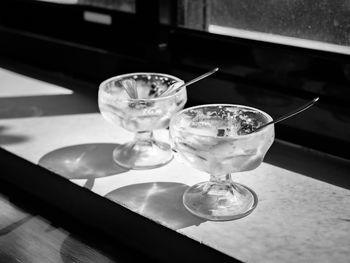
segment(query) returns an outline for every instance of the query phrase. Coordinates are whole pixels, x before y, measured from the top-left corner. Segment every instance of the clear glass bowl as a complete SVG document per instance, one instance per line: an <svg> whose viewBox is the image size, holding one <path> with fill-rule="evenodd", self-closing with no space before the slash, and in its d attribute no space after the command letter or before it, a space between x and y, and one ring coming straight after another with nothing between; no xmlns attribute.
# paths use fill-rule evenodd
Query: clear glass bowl
<svg viewBox="0 0 350 263"><path fill-rule="evenodd" d="M260 110L247 106L224 104L215 104L211 105L204 105L188 108L177 113L170 122L170 133L174 148L179 156L195 168L210 174L210 181L199 183L191 187L184 193L183 202L186 208L195 215L210 220L230 220L240 218L249 214L257 206L257 196L250 188L231 181L231 173L253 170L261 164L266 153L274 141L274 124L255 132L247 134L255 128L272 120L268 114Z"/></svg>
<svg viewBox="0 0 350 263"><path fill-rule="evenodd" d="M173 156L170 145L168 143L156 140L153 135L153 130L167 128L169 124L170 119L175 113L183 108L187 100L187 95L185 85L180 91L164 96L158 96L159 93L167 89L172 85L180 85L184 83L181 79L170 75L158 73L131 73L113 77L102 82L99 87L98 100L99 109L103 117L108 121L122 127L127 130L135 133L134 140L125 144L118 146L113 153L113 157L116 163L124 167L131 169L148 169L162 166L172 160ZM131 81L136 84L138 95L137 99L130 98L123 86L125 80Z"/></svg>

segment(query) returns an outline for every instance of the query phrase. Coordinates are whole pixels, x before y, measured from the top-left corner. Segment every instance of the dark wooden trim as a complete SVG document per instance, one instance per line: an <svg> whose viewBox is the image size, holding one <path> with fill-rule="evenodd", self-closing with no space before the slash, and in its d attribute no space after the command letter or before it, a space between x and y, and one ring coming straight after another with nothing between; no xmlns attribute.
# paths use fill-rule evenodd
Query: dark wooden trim
<svg viewBox="0 0 350 263"><path fill-rule="evenodd" d="M86 189L72 183L68 180L41 167L33 164L0 148L0 157L2 161L2 171L0 174L0 179L6 182L14 185L18 188L46 201L46 202L90 226L99 230L115 239L119 242L148 256L160 262L185 262L189 261L196 262L240 262L207 246L178 233L131 211L117 204Z"/></svg>

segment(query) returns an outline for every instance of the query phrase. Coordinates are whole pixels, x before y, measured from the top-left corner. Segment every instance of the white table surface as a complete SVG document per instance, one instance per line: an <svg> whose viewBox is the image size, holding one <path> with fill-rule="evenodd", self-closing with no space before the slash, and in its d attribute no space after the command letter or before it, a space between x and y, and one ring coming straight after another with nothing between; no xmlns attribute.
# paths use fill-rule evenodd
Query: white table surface
<svg viewBox="0 0 350 263"><path fill-rule="evenodd" d="M95 99L61 87L26 77L1 68L0 73L0 143L1 147L35 164L41 165L67 178L73 183L91 190L155 221L244 262L350 262L350 190L311 178L306 175L287 170L280 167L265 163L253 171L236 174L233 179L252 188L257 194L259 199L257 208L247 217L234 221L218 222L206 221L191 215L183 206L181 200L182 194L187 187L199 182L208 180L209 176L175 159L161 168L140 171L124 169L113 163L111 155L114 145L129 141L133 134L106 122L98 112ZM166 130L156 132L156 137L168 140L168 134Z"/></svg>

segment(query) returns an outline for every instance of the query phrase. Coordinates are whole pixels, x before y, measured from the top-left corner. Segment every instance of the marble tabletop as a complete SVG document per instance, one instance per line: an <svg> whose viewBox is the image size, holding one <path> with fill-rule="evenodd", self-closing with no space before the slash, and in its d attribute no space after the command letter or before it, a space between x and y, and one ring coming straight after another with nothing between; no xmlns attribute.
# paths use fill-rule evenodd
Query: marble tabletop
<svg viewBox="0 0 350 263"><path fill-rule="evenodd" d="M234 174L233 180L248 186L257 193L259 201L256 209L248 216L234 221L216 222L203 220L192 215L182 205L182 195L187 187L199 182L208 180L209 176L176 159L161 168L146 170L128 170L115 164L112 159L112 152L115 146L130 140L133 135L121 128L108 123L100 116L95 98L66 88L43 82L4 69L0 69L0 143L1 147L33 163L38 164L68 179L72 182L169 228L182 234L216 249L243 262L350 262L350 190L311 177L306 173L299 172L274 164L264 162L256 170ZM300 166L309 166L312 171L317 173L317 158L311 162L301 159ZM167 130L155 131L155 137L169 140ZM343 176L349 176L349 170L342 169ZM275 141L273 147L277 147L282 141ZM341 160L345 167L350 164L345 160Z"/></svg>

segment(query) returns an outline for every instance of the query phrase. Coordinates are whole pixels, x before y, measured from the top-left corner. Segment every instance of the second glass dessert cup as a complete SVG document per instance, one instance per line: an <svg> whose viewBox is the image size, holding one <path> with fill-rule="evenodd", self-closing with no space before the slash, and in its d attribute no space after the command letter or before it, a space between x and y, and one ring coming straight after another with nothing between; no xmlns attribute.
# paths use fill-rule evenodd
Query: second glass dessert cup
<svg viewBox="0 0 350 263"><path fill-rule="evenodd" d="M219 221L238 219L247 215L253 211L257 204L257 195L250 188L232 181L231 173L253 170L261 164L266 153L274 141L274 125L270 125L256 132L252 132L256 128L273 119L263 111L247 106L224 104L214 104L212 105L203 105L182 110L174 116L170 123L170 133L175 149L179 156L195 168L210 174L210 181L199 183L187 189L183 196L183 203L190 212L202 218Z"/></svg>
<svg viewBox="0 0 350 263"><path fill-rule="evenodd" d="M119 146L114 150L113 155L114 161L121 166L131 169L149 169L159 167L167 163L172 160L173 156L170 145L168 143L156 140L153 135L153 130L167 128L169 124L170 119L175 113L183 108L187 100L187 95L185 86L176 93L172 93L166 96L157 96L171 86L185 83L178 78L170 75L159 73L131 73L113 77L102 82L99 87L98 102L102 116L108 121L118 125L127 130L135 133L134 140L125 144ZM126 86L126 81L128 86L133 85L136 90L137 98L131 98Z"/></svg>

